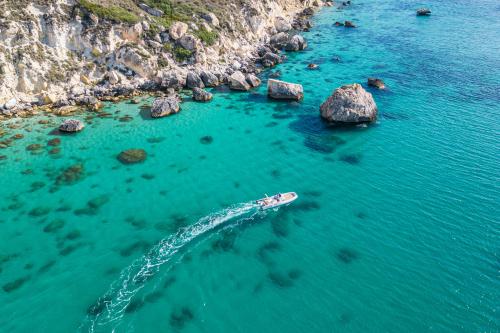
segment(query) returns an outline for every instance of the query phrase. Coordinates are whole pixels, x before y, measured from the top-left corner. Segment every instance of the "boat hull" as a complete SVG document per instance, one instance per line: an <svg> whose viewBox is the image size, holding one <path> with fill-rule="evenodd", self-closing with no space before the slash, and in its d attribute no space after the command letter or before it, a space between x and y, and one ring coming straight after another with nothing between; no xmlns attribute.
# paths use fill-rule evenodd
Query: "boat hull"
<svg viewBox="0 0 500 333"><path fill-rule="evenodd" d="M270 197L263 198L256 201L256 203L261 207L258 207L262 210L265 210L275 208L283 205L287 205L294 201L298 198L298 195L294 192L289 192L285 193L281 193L279 198L277 195Z"/></svg>

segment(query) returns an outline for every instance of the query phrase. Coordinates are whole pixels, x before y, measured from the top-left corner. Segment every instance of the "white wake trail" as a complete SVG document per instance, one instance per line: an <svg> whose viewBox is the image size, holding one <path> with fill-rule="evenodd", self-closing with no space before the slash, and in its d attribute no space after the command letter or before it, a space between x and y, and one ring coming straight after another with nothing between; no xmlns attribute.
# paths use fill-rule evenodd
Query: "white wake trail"
<svg viewBox="0 0 500 333"><path fill-rule="evenodd" d="M94 307L100 308L93 314L89 314L80 327L80 331L95 332L99 327L118 324L122 318L126 308L135 294L146 285L144 284L157 273L162 265L166 263L184 246L199 236L232 219L242 216L256 209L256 204L252 202L234 205L218 212L204 217L199 220L194 224L185 228L181 229L175 234L163 239L146 254L142 257L136 260L122 272L119 279L113 283L107 293L99 299L98 303ZM252 219L255 214L252 214L244 219Z"/></svg>

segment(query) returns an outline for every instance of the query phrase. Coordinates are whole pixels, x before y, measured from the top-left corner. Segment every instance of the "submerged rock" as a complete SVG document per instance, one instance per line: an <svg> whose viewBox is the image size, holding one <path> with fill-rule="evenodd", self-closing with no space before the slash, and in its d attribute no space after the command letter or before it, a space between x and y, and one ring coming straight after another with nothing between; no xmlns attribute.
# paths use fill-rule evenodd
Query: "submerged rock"
<svg viewBox="0 0 500 333"><path fill-rule="evenodd" d="M67 119L69 120L65 120L59 127L59 130L65 132L76 132L81 131L84 127L84 125L82 121L74 119Z"/></svg>
<svg viewBox="0 0 500 333"><path fill-rule="evenodd" d="M301 100L303 97L303 89L302 85L272 79L268 79L268 96L275 99Z"/></svg>
<svg viewBox="0 0 500 333"><path fill-rule="evenodd" d="M248 91L251 87L246 80L246 79L245 75L241 72L239 71L235 71L229 78L229 88L233 90Z"/></svg>
<svg viewBox="0 0 500 333"><path fill-rule="evenodd" d="M124 164L131 164L140 163L146 160L147 156L147 153L142 149L129 149L124 151L123 151L117 156L118 160Z"/></svg>
<svg viewBox="0 0 500 333"><path fill-rule="evenodd" d="M209 101L212 99L213 95L209 92L203 89L199 88L195 87L197 88L193 88L193 99L196 101L201 101L206 102L204 101Z"/></svg>
<svg viewBox="0 0 500 333"><path fill-rule="evenodd" d="M81 179L83 176L84 171L84 167L83 164L75 164L63 170L63 171L56 179L56 185L70 185Z"/></svg>
<svg viewBox="0 0 500 333"><path fill-rule="evenodd" d="M312 70L320 68L319 67L319 65L312 63L310 64L308 64L307 68Z"/></svg>
<svg viewBox="0 0 500 333"><path fill-rule="evenodd" d="M384 83L381 79L375 78L368 78L367 83L368 85L376 88L381 90L386 88Z"/></svg>
<svg viewBox="0 0 500 333"><path fill-rule="evenodd" d="M416 13L418 17L419 16L429 16L431 14L431 10L427 8L421 8L419 9L418 9Z"/></svg>
<svg viewBox="0 0 500 333"><path fill-rule="evenodd" d="M321 117L329 122L350 123L357 123L370 122L375 120L377 116L377 107L371 94L367 92L358 84L343 85L342 87L336 89L333 93L320 107Z"/></svg>
<svg viewBox="0 0 500 333"><path fill-rule="evenodd" d="M179 98L176 94L175 96L171 96L162 98L158 98L154 100L151 110L151 116L154 118L164 117L173 114L178 113L180 110Z"/></svg>

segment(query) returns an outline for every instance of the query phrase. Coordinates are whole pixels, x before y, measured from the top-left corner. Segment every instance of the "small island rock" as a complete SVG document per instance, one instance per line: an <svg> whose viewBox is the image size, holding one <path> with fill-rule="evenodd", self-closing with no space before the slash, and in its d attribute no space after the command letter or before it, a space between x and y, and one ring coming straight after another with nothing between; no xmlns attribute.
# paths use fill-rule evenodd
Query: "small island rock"
<svg viewBox="0 0 500 333"><path fill-rule="evenodd" d="M230 89L244 91L248 91L251 87L246 80L246 79L245 75L241 72L239 71L235 71L229 78L229 85Z"/></svg>
<svg viewBox="0 0 500 333"><path fill-rule="evenodd" d="M421 8L417 10L417 16L429 16L431 14L431 10L427 8Z"/></svg>
<svg viewBox="0 0 500 333"><path fill-rule="evenodd" d="M329 122L338 123L361 123L374 121L377 116L377 107L373 99L372 95L364 90L360 84L351 84L342 86L336 89L333 93L320 107L321 117Z"/></svg>

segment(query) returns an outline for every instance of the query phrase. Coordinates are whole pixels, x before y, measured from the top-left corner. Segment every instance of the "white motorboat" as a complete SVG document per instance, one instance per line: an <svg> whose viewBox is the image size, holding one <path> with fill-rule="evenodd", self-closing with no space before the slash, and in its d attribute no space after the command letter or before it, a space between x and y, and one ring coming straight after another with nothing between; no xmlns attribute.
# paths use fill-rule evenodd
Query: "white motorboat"
<svg viewBox="0 0 500 333"><path fill-rule="evenodd" d="M286 193L279 193L273 196L269 197L266 194L266 197L258 200L256 200L256 202L260 207L261 210L264 210L281 206L282 205L286 205L292 202L298 198L298 195L294 192L288 192Z"/></svg>

